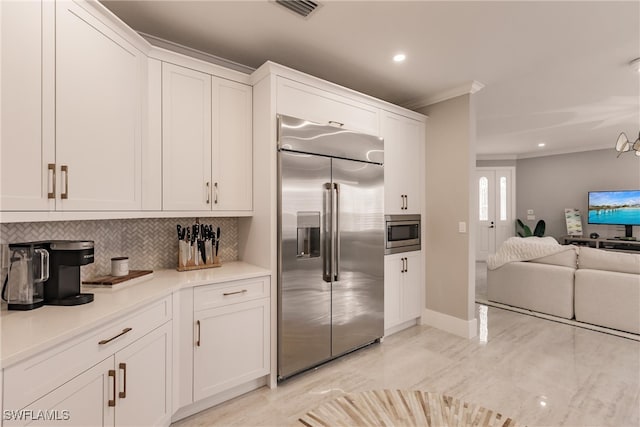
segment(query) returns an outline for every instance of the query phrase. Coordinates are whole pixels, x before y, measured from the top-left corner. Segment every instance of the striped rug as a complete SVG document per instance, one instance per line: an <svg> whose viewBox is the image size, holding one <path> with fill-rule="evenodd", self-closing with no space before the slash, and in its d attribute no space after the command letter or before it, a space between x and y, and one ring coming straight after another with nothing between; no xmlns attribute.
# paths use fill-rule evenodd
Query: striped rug
<svg viewBox="0 0 640 427"><path fill-rule="evenodd" d="M446 427L461 426L496 427L500 426L509 427L522 426L519 423L493 410L461 401L452 397L439 394L419 391L389 390L379 390L356 393L350 393L322 405L299 418L300 424L311 427L374 426L409 426L424 427L431 426Z"/></svg>

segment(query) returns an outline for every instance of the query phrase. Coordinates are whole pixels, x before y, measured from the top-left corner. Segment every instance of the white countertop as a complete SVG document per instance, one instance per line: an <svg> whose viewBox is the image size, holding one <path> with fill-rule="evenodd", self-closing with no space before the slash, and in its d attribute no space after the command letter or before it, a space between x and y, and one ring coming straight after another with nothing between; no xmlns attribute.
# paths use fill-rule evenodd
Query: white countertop
<svg viewBox="0 0 640 427"><path fill-rule="evenodd" d="M8 311L4 303L0 312L0 368L4 368L99 326L130 312L138 307L167 296L180 289L269 275L271 271L246 263L237 261L223 264L221 268L215 268L182 272L174 270L164 270L154 271L153 278L143 282L111 288L83 288L82 292L94 293L94 302L76 306L46 306L28 311Z"/></svg>

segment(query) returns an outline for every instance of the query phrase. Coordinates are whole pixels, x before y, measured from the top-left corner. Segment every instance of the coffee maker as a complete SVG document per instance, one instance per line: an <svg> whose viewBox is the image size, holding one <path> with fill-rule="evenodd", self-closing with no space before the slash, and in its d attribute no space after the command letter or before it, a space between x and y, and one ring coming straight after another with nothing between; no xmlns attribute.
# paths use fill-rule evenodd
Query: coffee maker
<svg viewBox="0 0 640 427"><path fill-rule="evenodd" d="M44 304L66 306L85 304L93 301L94 295L90 293L80 293L81 282L80 267L94 262L94 242L77 240L58 240L45 242L50 258L50 266L49 277L44 286Z"/></svg>
<svg viewBox="0 0 640 427"><path fill-rule="evenodd" d="M31 310L42 306L44 302L43 284L49 277L49 255L46 244L42 242L28 242L26 243L16 243L8 245L9 254L7 275L2 290L2 298L7 301L9 310Z"/></svg>

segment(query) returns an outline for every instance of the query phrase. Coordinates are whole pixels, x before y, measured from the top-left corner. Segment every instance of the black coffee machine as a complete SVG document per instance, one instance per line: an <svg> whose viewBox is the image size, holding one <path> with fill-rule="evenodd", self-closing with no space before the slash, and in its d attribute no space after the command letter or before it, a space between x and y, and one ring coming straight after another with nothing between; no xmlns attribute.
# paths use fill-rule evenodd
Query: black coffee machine
<svg viewBox="0 0 640 427"><path fill-rule="evenodd" d="M80 273L80 267L94 262L94 241L68 240L59 240L55 241L43 242L49 253L49 263L50 267L49 278L44 284L44 304L65 306L85 304L93 301L94 295L90 293L80 293L81 278Z"/></svg>

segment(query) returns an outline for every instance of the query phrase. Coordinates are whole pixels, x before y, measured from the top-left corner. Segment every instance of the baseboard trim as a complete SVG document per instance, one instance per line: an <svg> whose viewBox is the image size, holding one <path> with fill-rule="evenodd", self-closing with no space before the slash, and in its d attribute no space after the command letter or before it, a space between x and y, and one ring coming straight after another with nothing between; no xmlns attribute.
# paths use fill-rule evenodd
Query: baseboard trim
<svg viewBox="0 0 640 427"><path fill-rule="evenodd" d="M422 324L440 329L458 336L469 339L474 338L477 334L477 319L466 320L462 319L429 309L424 309L422 320Z"/></svg>

